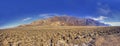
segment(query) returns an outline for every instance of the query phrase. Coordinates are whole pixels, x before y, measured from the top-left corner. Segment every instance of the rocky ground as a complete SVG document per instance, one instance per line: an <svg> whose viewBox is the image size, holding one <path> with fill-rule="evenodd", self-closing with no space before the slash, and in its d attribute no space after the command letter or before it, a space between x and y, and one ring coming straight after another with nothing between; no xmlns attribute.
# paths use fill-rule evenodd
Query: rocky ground
<svg viewBox="0 0 120 46"><path fill-rule="evenodd" d="M51 26L33 26L35 27L30 26L28 27L19 27L15 28L7 29L0 30L0 46L120 46L120 27L103 27L87 26L53 26L55 27Z"/></svg>

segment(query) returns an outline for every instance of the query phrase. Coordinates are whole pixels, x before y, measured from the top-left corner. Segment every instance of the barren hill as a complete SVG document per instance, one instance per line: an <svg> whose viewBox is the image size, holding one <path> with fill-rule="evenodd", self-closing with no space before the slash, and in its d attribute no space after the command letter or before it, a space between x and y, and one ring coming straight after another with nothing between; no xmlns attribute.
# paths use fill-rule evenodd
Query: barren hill
<svg viewBox="0 0 120 46"><path fill-rule="evenodd" d="M54 16L52 17L43 19L35 21L30 24L26 25L20 25L23 26L109 26L107 24L101 23L92 19L83 18L79 18L70 16Z"/></svg>

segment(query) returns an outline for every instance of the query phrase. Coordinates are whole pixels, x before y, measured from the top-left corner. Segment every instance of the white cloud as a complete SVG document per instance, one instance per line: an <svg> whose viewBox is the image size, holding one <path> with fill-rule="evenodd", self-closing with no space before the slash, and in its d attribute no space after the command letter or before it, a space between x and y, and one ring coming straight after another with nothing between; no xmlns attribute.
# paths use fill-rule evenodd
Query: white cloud
<svg viewBox="0 0 120 46"><path fill-rule="evenodd" d="M48 14L40 14L39 16L43 18L45 18L52 17Z"/></svg>
<svg viewBox="0 0 120 46"><path fill-rule="evenodd" d="M103 22L106 24L110 24L112 26L120 26L120 22Z"/></svg>
<svg viewBox="0 0 120 46"><path fill-rule="evenodd" d="M105 19L109 17L102 16L97 17L96 18L94 17L86 17L88 18L96 20L102 22L100 23L108 24L112 26L120 26L120 22L106 22Z"/></svg>
<svg viewBox="0 0 120 46"><path fill-rule="evenodd" d="M17 26L2 26L4 27L0 27L0 29L4 29L16 27Z"/></svg>
<svg viewBox="0 0 120 46"><path fill-rule="evenodd" d="M14 23L12 24L8 24L0 27L0 29L5 29L10 28L14 28L22 24L17 23Z"/></svg>
<svg viewBox="0 0 120 46"><path fill-rule="evenodd" d="M99 15L103 15L108 16L109 14L109 17L114 17L112 18L110 18L102 16L97 18L92 18L95 20L101 20L103 21L99 21L106 24L110 24L112 26L120 26L120 24L119 19L116 19L120 17L116 15L112 15L115 14L116 14L109 6L109 4L105 4L98 2L97 5L101 7L98 7L98 13ZM110 21L106 22L103 20L105 19L107 18L109 19L106 19ZM113 21L118 21L116 22L111 22ZM118 13L118 15L119 15L119 14ZM111 15L112 16L110 16L110 15Z"/></svg>
<svg viewBox="0 0 120 46"><path fill-rule="evenodd" d="M99 12L98 10L99 13L104 15L108 15L111 11L110 9L106 7L107 8L98 8Z"/></svg>
<svg viewBox="0 0 120 46"><path fill-rule="evenodd" d="M110 5L106 3L106 4L99 2L97 3L98 7L97 10L98 14L103 15L109 15L112 11L109 6Z"/></svg>
<svg viewBox="0 0 120 46"><path fill-rule="evenodd" d="M65 14L60 15L62 14L51 13L48 13L44 14L39 14L39 17L43 18L47 18L55 16L65 16Z"/></svg>
<svg viewBox="0 0 120 46"><path fill-rule="evenodd" d="M15 22L7 24L3 26L0 26L0 30L1 29L13 28L23 24L26 24L28 22L24 22L30 20L33 18L28 17L26 18L25 18L21 20L19 21L21 22Z"/></svg>
<svg viewBox="0 0 120 46"><path fill-rule="evenodd" d="M101 21L109 17L101 16L100 16L98 17L94 18L96 17L86 17L92 19L99 21Z"/></svg>
<svg viewBox="0 0 120 46"><path fill-rule="evenodd" d="M39 14L39 17L44 18L48 18L59 14Z"/></svg>
<svg viewBox="0 0 120 46"><path fill-rule="evenodd" d="M26 18L21 21L27 21L33 19L29 17Z"/></svg>

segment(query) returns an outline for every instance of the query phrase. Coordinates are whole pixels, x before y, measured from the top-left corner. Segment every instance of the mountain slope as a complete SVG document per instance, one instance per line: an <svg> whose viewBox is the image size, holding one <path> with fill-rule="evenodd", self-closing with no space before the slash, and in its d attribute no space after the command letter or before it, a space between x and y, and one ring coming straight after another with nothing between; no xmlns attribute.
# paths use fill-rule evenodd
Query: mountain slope
<svg viewBox="0 0 120 46"><path fill-rule="evenodd" d="M48 18L47 18L35 21L30 24L26 25L21 25L24 26L109 26L107 24L101 23L92 19L83 18L79 18L70 16L56 16Z"/></svg>

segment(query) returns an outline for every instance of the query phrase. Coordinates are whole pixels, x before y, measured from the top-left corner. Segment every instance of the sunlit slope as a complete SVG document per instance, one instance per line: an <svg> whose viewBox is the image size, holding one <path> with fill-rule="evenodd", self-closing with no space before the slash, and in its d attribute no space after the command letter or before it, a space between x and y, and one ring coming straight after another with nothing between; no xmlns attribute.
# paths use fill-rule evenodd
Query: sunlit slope
<svg viewBox="0 0 120 46"><path fill-rule="evenodd" d="M88 26L33 26L35 27L31 26L28 26L24 27L18 27L9 29L5 29L0 31L0 46L76 46L74 45L81 46L91 46L89 45L94 46L120 46L120 38L119 40L120 36L119 34L120 32L120 27L104 27Z"/></svg>

